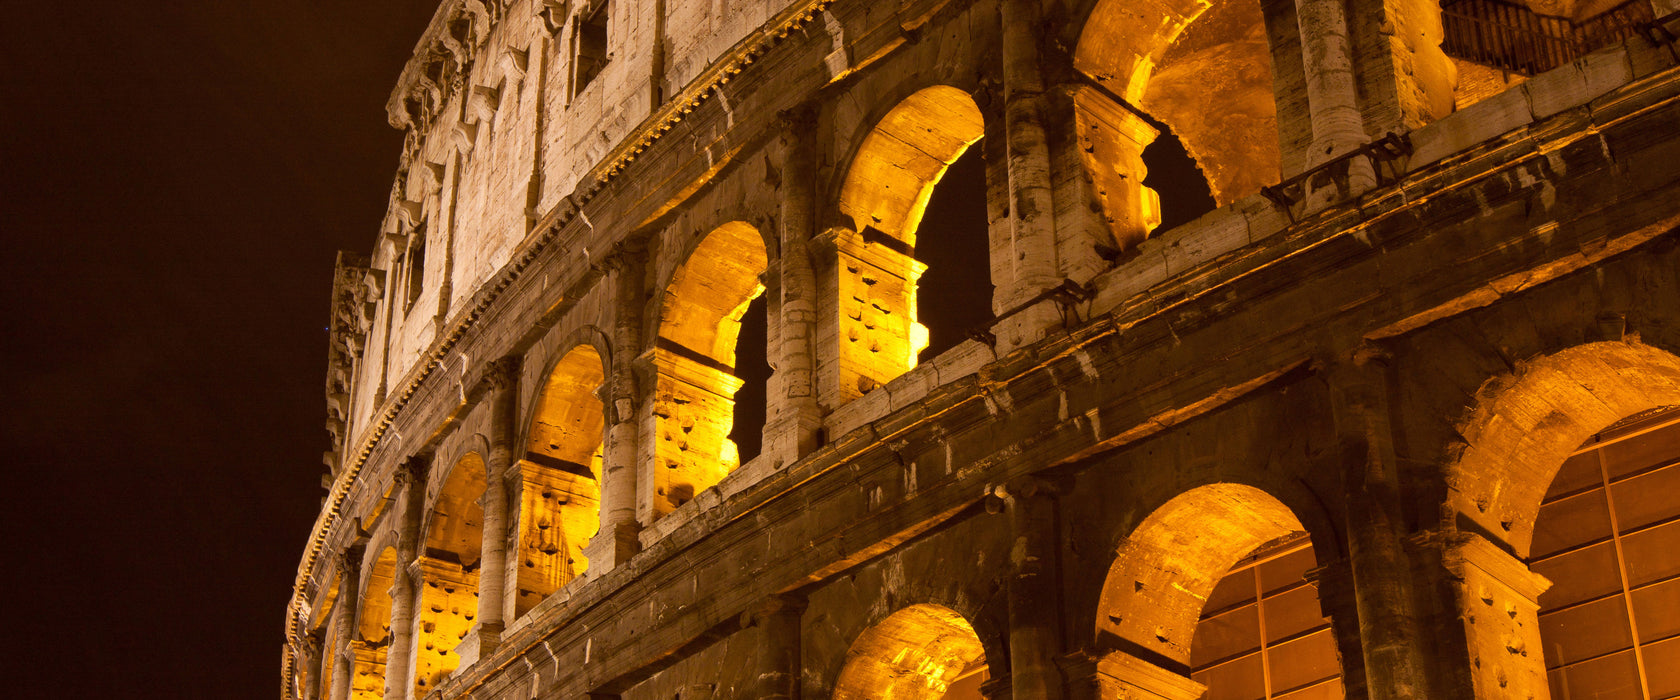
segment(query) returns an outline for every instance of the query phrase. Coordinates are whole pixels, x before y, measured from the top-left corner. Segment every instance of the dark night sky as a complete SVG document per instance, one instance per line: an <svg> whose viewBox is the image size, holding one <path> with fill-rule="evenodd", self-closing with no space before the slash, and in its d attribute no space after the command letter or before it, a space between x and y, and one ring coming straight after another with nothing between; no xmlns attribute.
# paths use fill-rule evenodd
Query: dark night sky
<svg viewBox="0 0 1680 700"><path fill-rule="evenodd" d="M386 124L382 104L437 3L430 0L363 0L10 3L0 32L0 241L4 244L0 390L10 507L5 508L6 698L276 698L284 608L296 564L321 497L319 455L327 446L323 395L328 297L334 250L371 248L398 156L401 135Z"/></svg>

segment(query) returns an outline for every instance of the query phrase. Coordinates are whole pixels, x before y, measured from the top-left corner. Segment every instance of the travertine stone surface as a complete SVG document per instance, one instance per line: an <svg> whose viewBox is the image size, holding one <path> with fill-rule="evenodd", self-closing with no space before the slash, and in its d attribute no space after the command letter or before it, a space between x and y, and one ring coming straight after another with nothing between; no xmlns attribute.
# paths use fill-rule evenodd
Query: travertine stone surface
<svg viewBox="0 0 1680 700"><path fill-rule="evenodd" d="M284 698L809 698L835 697L1196 698L1217 682L1198 655L1198 630L1228 571L1285 546L1310 547L1317 565L1281 584L1302 597L1338 686L1351 698L1549 698L1539 602L1545 582L1526 565L1543 496L1573 449L1621 419L1680 402L1680 83L1671 22L1524 81L1478 79L1440 50L1440 8L1409 0L1160 2L1155 0L445 0L387 103L391 122L406 135L385 218L366 251L339 255L331 288L325 500L295 578L282 671ZM991 282L990 329L932 358L916 356L943 310L921 303L917 242L930 196L965 151L983 160L986 234L969 259ZM1183 139L1220 206L1163 232L1143 150L1167 131ZM743 461L731 436L749 382L764 382L763 453ZM756 297L766 306L768 379L742 371L742 320Z"/></svg>

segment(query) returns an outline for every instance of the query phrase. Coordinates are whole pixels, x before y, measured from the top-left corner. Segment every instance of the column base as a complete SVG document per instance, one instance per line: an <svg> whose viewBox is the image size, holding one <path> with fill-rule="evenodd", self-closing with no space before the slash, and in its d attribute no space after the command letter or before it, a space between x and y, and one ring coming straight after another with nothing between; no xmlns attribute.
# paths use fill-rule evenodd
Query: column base
<svg viewBox="0 0 1680 700"><path fill-rule="evenodd" d="M628 562L642 548L639 536L640 526L634 523L624 523L616 526L604 525L582 550L589 563L584 575L594 577L604 574Z"/></svg>

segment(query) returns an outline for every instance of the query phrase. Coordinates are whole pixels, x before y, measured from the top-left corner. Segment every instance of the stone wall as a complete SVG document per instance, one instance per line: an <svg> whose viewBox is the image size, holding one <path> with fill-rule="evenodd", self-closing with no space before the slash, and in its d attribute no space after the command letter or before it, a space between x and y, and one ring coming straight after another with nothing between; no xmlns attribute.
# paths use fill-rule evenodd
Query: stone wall
<svg viewBox="0 0 1680 700"><path fill-rule="evenodd" d="M1680 402L1680 82L1671 45L1639 36L1445 114L1454 96L1412 68L1433 58L1428 7L1354 3L1421 34L1383 38L1364 13L1337 22L1312 0L1241 10L1124 2L584 2L471 0L443 4L391 99L391 122L408 133L388 216L369 259L343 256L335 279L330 403L337 421L326 503L304 554L287 620L286 697L871 697L891 675L895 697L937 697L949 688L996 697L1194 697L1212 680L1193 652L1203 605L1227 569L1275 541L1309 542L1319 564L1308 575L1340 655L1337 682L1350 697L1547 697L1535 606L1542 584L1523 563L1539 497L1574 446L1628 416ZM990 332L918 363L916 326L940 310L916 306L915 222L948 163L971 144L986 158L987 267L995 290ZM1140 153L1161 127L1180 129L1220 193L1220 208L1170 231L1156 231ZM742 464L728 444L740 313L761 292L770 317L766 450ZM1219 92L1231 119L1194 121L1196 67L1232 51L1249 58ZM438 545L427 528L466 497L482 510L480 547ZM606 22L606 63L576 59L583 25ZM1271 103L1253 90L1254 60L1270 55ZM1504 617L1475 612L1495 588ZM1139 35L1138 15L1167 22Z"/></svg>

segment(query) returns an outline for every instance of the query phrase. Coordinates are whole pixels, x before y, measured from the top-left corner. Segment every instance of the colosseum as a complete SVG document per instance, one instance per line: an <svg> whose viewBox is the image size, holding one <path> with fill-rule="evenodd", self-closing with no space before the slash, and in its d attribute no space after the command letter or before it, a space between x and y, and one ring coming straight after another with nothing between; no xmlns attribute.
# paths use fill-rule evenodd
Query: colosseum
<svg viewBox="0 0 1680 700"><path fill-rule="evenodd" d="M286 615L282 697L296 700L838 698L1194 700L1680 698L1680 3L1656 0L443 0L388 99L389 123L406 134L386 215L368 251L339 253L331 294L325 501L304 548ZM1162 182L1171 170L1206 191Z"/></svg>

